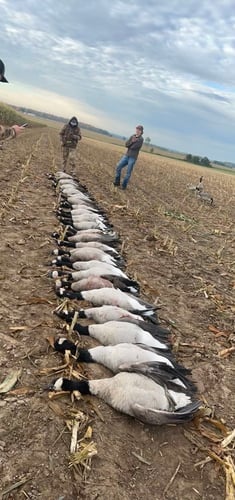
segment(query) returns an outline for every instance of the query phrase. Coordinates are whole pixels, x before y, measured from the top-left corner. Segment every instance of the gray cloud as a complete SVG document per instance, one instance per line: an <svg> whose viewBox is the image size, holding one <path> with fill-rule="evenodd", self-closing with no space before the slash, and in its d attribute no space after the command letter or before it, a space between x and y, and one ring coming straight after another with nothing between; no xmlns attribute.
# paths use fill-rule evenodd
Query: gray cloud
<svg viewBox="0 0 235 500"><path fill-rule="evenodd" d="M112 4L107 0L90 0L86 2L70 0L67 4L61 1L45 0L42 7L36 0L18 0L16 13L14 0L0 0L1 30L0 34L1 58L5 60L9 80L28 84L63 96L67 96L94 110L96 115L106 121L101 124L105 129L112 123L112 131L127 135L137 122L144 122L146 134L152 136L152 142L182 150L193 148L195 153L214 157L215 150L221 159L235 160L235 148L227 148L228 143L232 145L232 134L235 115L235 102L234 85L235 73L234 58L235 52L233 2L228 0L211 2L207 0L182 2L178 0L170 0L159 6L154 0L116 1Z"/></svg>

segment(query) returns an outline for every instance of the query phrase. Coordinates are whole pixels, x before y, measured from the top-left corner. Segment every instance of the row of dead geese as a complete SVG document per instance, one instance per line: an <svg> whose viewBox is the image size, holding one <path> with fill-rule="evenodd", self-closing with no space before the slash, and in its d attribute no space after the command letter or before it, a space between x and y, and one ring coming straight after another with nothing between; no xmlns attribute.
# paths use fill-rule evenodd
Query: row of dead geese
<svg viewBox="0 0 235 500"><path fill-rule="evenodd" d="M66 310L60 307L54 312L67 323L73 322L73 330L80 335L88 335L100 342L99 346L88 349L83 349L65 337L55 340L54 349L63 354L67 349L80 362L92 362L99 363L110 369L115 375L111 377L95 380L74 380L60 378L52 382L50 389L55 390L78 391L82 394L92 394L101 398L113 408L149 424L183 423L192 419L201 404L195 398L196 387L188 377L189 370L177 363L170 349L169 338L170 332L159 324L156 308L139 297L140 288L138 283L125 273L125 263L118 250L120 241L105 213L100 209L84 187L75 179L62 171L50 176L59 196L57 215L63 228L60 233L53 233L53 237L57 242L57 248L53 251L52 270L49 275L54 279L55 290L58 297L88 301L92 307L81 309ZM78 318L86 318L95 322L86 326L77 321L74 325L74 310Z"/></svg>

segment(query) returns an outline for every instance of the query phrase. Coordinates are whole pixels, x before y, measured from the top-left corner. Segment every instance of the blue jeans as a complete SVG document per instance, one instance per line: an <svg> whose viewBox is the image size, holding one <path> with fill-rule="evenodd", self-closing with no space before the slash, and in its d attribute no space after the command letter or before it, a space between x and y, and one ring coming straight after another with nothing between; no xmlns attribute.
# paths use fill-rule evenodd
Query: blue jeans
<svg viewBox="0 0 235 500"><path fill-rule="evenodd" d="M114 183L116 185L120 185L121 173L122 169L126 166L127 166L127 171L122 183L122 188L125 190L130 179L133 168L135 164L136 160L135 158L124 155L119 162L116 167L116 173Z"/></svg>

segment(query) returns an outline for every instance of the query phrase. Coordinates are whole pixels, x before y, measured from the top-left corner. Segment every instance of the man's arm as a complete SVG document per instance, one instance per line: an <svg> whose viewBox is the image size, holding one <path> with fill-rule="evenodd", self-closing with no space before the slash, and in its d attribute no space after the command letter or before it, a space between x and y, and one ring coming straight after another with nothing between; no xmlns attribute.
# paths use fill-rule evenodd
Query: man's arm
<svg viewBox="0 0 235 500"><path fill-rule="evenodd" d="M61 139L62 141L63 139L64 138L67 126L65 125L64 125L59 134Z"/></svg>
<svg viewBox="0 0 235 500"><path fill-rule="evenodd" d="M141 149L141 148L143 144L143 137L141 136L137 138L135 138L134 142L130 143L128 147L132 150L137 150ZM128 140L127 142L129 142Z"/></svg>
<svg viewBox="0 0 235 500"><path fill-rule="evenodd" d="M78 139L76 140L79 141L82 139L81 131L79 127L74 135L74 138Z"/></svg>
<svg viewBox="0 0 235 500"><path fill-rule="evenodd" d="M125 143L125 145L127 148L132 144L132 140L134 136L133 135L131 136L130 137Z"/></svg>

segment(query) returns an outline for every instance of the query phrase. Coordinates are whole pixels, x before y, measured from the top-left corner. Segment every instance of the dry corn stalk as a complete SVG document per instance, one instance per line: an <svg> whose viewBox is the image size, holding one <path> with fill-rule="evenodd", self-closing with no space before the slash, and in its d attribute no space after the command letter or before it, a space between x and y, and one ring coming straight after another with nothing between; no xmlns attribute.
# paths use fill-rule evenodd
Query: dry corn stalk
<svg viewBox="0 0 235 500"><path fill-rule="evenodd" d="M21 367L20 369L12 370L0 385L0 393L4 394L11 390L14 386L19 378L22 372L22 371Z"/></svg>

